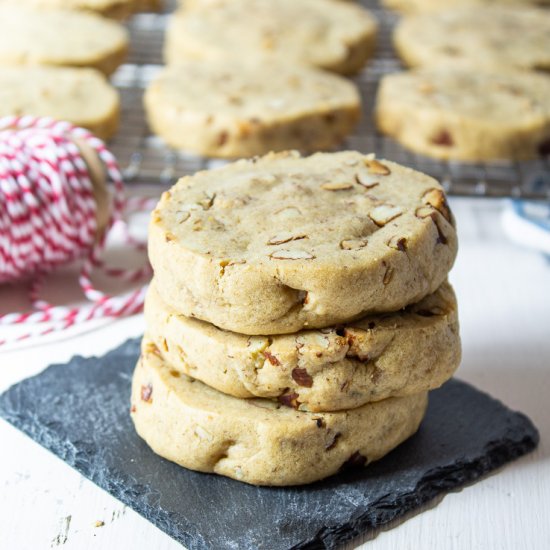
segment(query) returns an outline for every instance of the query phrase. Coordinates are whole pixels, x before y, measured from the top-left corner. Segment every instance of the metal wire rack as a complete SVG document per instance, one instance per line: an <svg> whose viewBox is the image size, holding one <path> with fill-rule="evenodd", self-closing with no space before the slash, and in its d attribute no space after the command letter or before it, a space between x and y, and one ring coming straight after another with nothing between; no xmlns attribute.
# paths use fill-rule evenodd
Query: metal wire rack
<svg viewBox="0 0 550 550"><path fill-rule="evenodd" d="M394 52L391 41L391 33L397 19L396 15L381 8L376 0L363 0L363 4L373 12L381 24L376 56L356 78L363 100L363 117L354 134L342 145L342 149L354 149L365 152L375 152L381 156L412 167L436 177L445 187L450 194L472 196L499 197L518 197L542 200L550 200L550 156L528 162L505 161L481 164L467 164L454 161L439 161L409 152L390 138L380 135L376 130L372 117L375 95L379 80L383 75L401 69L401 65ZM168 13L136 15L128 24L132 43L128 62L119 69L112 79L121 92L122 104L121 130L111 144L112 151L117 155L127 180L146 184L157 183L167 187L181 176L218 165L224 161L208 159L185 152L172 150L150 132L145 119L142 104L143 90L162 66L162 48ZM168 2L167 13L173 4Z"/></svg>

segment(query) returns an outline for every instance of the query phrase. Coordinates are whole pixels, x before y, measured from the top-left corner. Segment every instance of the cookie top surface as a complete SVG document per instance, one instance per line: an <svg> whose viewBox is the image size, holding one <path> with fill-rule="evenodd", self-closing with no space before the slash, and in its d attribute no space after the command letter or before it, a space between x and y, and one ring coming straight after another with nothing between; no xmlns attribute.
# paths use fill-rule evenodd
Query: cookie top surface
<svg viewBox="0 0 550 550"><path fill-rule="evenodd" d="M394 37L394 41L399 54L409 66L431 66L451 63L455 66L461 64L488 69L510 68L529 69L550 69L550 14L547 10L520 6L488 6L484 7L456 9L413 16L405 19L397 26Z"/></svg>
<svg viewBox="0 0 550 550"><path fill-rule="evenodd" d="M2 21L2 31L0 35L0 63L19 65L92 65L103 58L125 49L128 43L127 32L120 24L93 14L66 10L39 10L0 4L0 21Z"/></svg>
<svg viewBox="0 0 550 550"><path fill-rule="evenodd" d="M193 114L196 119L202 114L206 124L208 116L241 120L250 124L280 122L313 113L329 112L342 106L359 107L360 101L359 94L354 84L344 78L312 68L292 65L279 60L273 60L268 64L255 60L239 60L212 61L208 63L195 60L189 60L164 69L151 84L147 92L149 102L159 102L176 113L184 111Z"/></svg>
<svg viewBox="0 0 550 550"><path fill-rule="evenodd" d="M277 55L289 62L298 62L323 68L338 70L339 66L344 64L353 46L374 39L377 27L375 19L365 10L359 6L334 0L279 0L275 3L270 0L235 0L201 8L183 9L174 14L168 28L166 54L170 63L177 63L181 58L192 57L203 59L224 58L231 54L238 57L267 56Z"/></svg>
<svg viewBox="0 0 550 550"><path fill-rule="evenodd" d="M456 69L439 67L390 74L383 77L380 94L384 101L410 105L410 109L419 109L427 111L452 113L455 119L472 120L475 124L487 122L496 125L496 132L500 126L511 126L518 127L542 120L550 120L550 75L516 71L490 72L465 68Z"/></svg>
<svg viewBox="0 0 550 550"><path fill-rule="evenodd" d="M102 73L92 69L56 67L12 67L0 67L0 115L27 114L35 116L45 116L68 121L76 125L87 127L93 127L109 116L117 116L119 103L118 93L108 82Z"/></svg>
<svg viewBox="0 0 550 550"><path fill-rule="evenodd" d="M420 299L434 290L444 281L456 255L457 245L453 219L440 186L434 179L410 169L355 152L342 152L301 157L296 153L271 154L261 158L237 162L220 169L202 172L182 179L162 197L152 217L149 244L151 260L160 280L159 289L168 303L175 299L190 314L191 302L202 307L194 315L229 330L251 334L288 333L307 326L323 327L377 311L392 311ZM242 312L256 328L251 332L211 317L217 303L230 318ZM192 281L183 273L187 270L197 276L200 270L204 277ZM187 288L194 298L175 292L183 287ZM263 320L255 319L255 311Z"/></svg>

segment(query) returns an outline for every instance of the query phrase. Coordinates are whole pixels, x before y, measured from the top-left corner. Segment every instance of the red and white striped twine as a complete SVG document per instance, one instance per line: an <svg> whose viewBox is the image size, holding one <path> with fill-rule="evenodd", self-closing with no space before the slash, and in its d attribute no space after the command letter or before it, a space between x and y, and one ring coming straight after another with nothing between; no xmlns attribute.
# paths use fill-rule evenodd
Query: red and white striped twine
<svg viewBox="0 0 550 550"><path fill-rule="evenodd" d="M125 200L122 176L115 158L102 141L86 130L50 118L20 117L5 117L0 119L0 284L30 279L30 295L32 306L31 311L0 314L0 326L40 323L39 329L17 336L14 340L21 340L63 329L82 322L103 317L122 317L142 310L146 285L119 295L109 295L96 288L91 279L93 268L100 268L109 275L134 282L151 274L149 263L137 270L107 268L101 258L108 231L115 225L120 226L125 237L125 243L139 249L145 249L145 243L137 242L130 235L122 215L152 207L151 201L146 199ZM55 306L39 298L39 291L45 275L57 267L77 259L83 260L78 283L89 303L73 307ZM93 185L88 166L74 140L85 143L94 150L104 166L109 179L113 184L111 216L106 230L97 238L97 206L93 192ZM0 346L8 341L0 336Z"/></svg>

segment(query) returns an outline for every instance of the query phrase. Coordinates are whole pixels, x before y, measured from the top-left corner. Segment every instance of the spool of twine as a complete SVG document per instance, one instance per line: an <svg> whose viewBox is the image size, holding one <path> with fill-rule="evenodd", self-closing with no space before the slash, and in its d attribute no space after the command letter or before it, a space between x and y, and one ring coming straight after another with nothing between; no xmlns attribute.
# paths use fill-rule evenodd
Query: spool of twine
<svg viewBox="0 0 550 550"><path fill-rule="evenodd" d="M146 244L132 239L122 215L152 207L151 201L146 199L126 201L122 176L115 158L103 142L84 129L51 118L19 117L0 118L0 285L29 280L31 307L29 311L0 314L0 325L41 324L39 328L19 335L14 339L21 340L63 329L82 322L103 317L120 317L142 310L146 285L118 295L111 295L101 291L92 283L91 274L94 269L102 269L107 275L132 281L148 278L151 272L148 263L137 269L115 269L105 266L102 256L108 234L115 226L123 232L125 245L144 251ZM54 305L40 298L39 291L46 275L60 266L65 266L77 260L81 262L79 282L87 303L73 307ZM105 181L112 183L113 189L110 197ZM0 345L8 342L0 336Z"/></svg>

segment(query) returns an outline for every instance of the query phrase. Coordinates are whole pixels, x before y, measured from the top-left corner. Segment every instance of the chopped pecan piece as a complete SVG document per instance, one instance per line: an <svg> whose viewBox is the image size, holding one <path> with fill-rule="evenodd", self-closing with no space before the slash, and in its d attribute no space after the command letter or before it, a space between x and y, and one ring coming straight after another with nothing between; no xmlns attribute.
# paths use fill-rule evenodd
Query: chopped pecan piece
<svg viewBox="0 0 550 550"><path fill-rule="evenodd" d="M346 182L326 182L328 183L323 183L321 186L322 189L332 191L338 191L349 190L353 188L353 187L352 183Z"/></svg>
<svg viewBox="0 0 550 550"><path fill-rule="evenodd" d="M146 345L145 352L146 354L150 354L155 355L158 357L162 357L160 351L157 346L154 343L150 342Z"/></svg>
<svg viewBox="0 0 550 550"><path fill-rule="evenodd" d="M366 159L364 162L368 169L369 173L373 174L382 175L387 175L391 174L391 170L385 165L375 159Z"/></svg>
<svg viewBox="0 0 550 550"><path fill-rule="evenodd" d="M190 211L180 210L175 213L176 223L180 224L184 223L190 216Z"/></svg>
<svg viewBox="0 0 550 550"><path fill-rule="evenodd" d="M447 147L451 147L454 145L454 141L452 137L448 130L442 130L437 134L431 138L431 142L436 145Z"/></svg>
<svg viewBox="0 0 550 550"><path fill-rule="evenodd" d="M282 235L277 235L270 238L267 242L268 245L277 245L287 243L287 242L299 240L307 238L307 235L303 234L296 235L286 234L280 234Z"/></svg>
<svg viewBox="0 0 550 550"><path fill-rule="evenodd" d="M394 270L391 266L385 265L385 270L383 278L383 283L384 285L388 285L391 281L393 278L394 274Z"/></svg>
<svg viewBox="0 0 550 550"><path fill-rule="evenodd" d="M221 147L226 144L227 141L229 136L227 131L222 131L218 136L217 140L217 144L220 148Z"/></svg>
<svg viewBox="0 0 550 550"><path fill-rule="evenodd" d="M383 204L376 207L368 214L370 219L374 222L377 226L382 227L394 219L402 215L404 211L400 208L389 204Z"/></svg>
<svg viewBox="0 0 550 550"><path fill-rule="evenodd" d="M417 310L414 312L418 315L425 317L430 317L444 315L445 311L441 308L437 307L433 307L432 309L425 309Z"/></svg>
<svg viewBox="0 0 550 550"><path fill-rule="evenodd" d="M264 356L269 362L272 365L276 366L280 366L282 364L281 363L277 357L268 351L266 350L262 352Z"/></svg>
<svg viewBox="0 0 550 550"><path fill-rule="evenodd" d="M451 211L444 193L441 189L431 189L426 192L423 196L423 200L424 204L430 205L438 211L448 222L452 224L452 216Z"/></svg>
<svg viewBox="0 0 550 550"><path fill-rule="evenodd" d="M211 194L211 195L207 193L204 193L204 198L203 198L197 202L203 209L204 210L209 210L213 205L216 198L216 193Z"/></svg>
<svg viewBox="0 0 550 550"><path fill-rule="evenodd" d="M310 253L306 251L300 250L279 250L272 253L268 256L273 259L288 260L308 260L313 259L316 257Z"/></svg>
<svg viewBox="0 0 550 550"><path fill-rule="evenodd" d="M339 438L340 438L342 434L340 432L336 432L333 437L331 442L326 445L325 448L326 451L330 451L331 449L335 448Z"/></svg>
<svg viewBox="0 0 550 550"><path fill-rule="evenodd" d="M351 455L348 460L344 462L341 468L343 470L365 466L366 462L367 462L367 458L357 451Z"/></svg>
<svg viewBox="0 0 550 550"><path fill-rule="evenodd" d="M367 239L347 239L349 240L344 240L340 242L340 248L343 250L358 250L366 247L368 243Z"/></svg>
<svg viewBox="0 0 550 550"><path fill-rule="evenodd" d="M152 398L153 388L151 384L146 384L148 385L142 385L141 388L141 400L150 403L152 402Z"/></svg>
<svg viewBox="0 0 550 550"><path fill-rule="evenodd" d="M436 243L441 244L447 244L448 240L444 233L443 233L437 213L431 205L425 207L421 207L417 210L415 214L418 218L423 219L430 218L435 226L438 234L437 238Z"/></svg>
<svg viewBox="0 0 550 550"><path fill-rule="evenodd" d="M292 371L291 375L294 381L299 385L303 387L311 388L313 385L313 378L309 374L305 368L301 368L295 367Z"/></svg>
<svg viewBox="0 0 550 550"><path fill-rule="evenodd" d="M367 189L371 189L381 184L380 183L376 181L372 182L364 180L362 175L358 173L358 174L355 175L355 178L356 182Z"/></svg>
<svg viewBox="0 0 550 550"><path fill-rule="evenodd" d="M393 248L399 251L404 252L407 250L407 239L403 237L399 237L395 236L388 241L387 245L391 248Z"/></svg>
<svg viewBox="0 0 550 550"><path fill-rule="evenodd" d="M298 400L299 395L295 392L290 392L279 396L278 399L279 402L284 405L291 408L298 409L301 404Z"/></svg>
<svg viewBox="0 0 550 550"><path fill-rule="evenodd" d="M448 240L441 228L439 221L437 218L432 217L432 221L433 221L436 227L438 235L436 242L439 244L447 244Z"/></svg>

